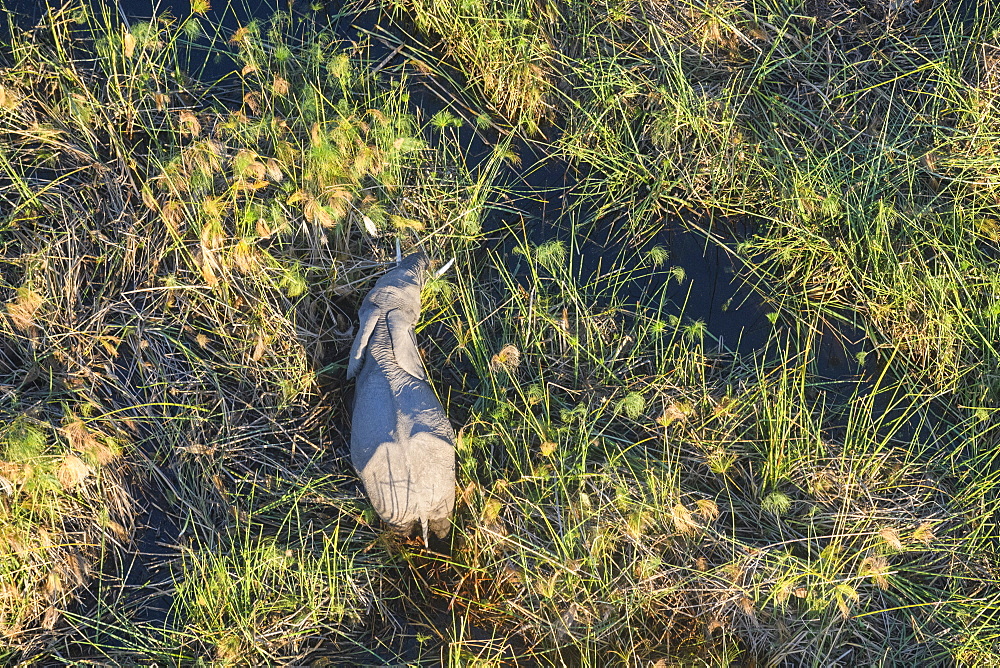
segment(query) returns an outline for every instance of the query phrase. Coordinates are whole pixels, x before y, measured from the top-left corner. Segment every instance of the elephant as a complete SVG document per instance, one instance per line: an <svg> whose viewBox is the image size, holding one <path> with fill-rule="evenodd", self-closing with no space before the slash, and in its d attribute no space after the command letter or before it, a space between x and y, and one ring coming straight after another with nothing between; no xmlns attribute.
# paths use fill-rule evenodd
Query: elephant
<svg viewBox="0 0 1000 668"><path fill-rule="evenodd" d="M421 306L420 293L430 261L424 252L410 254L379 279L363 301L359 311L360 325L348 359L347 377L356 378L351 437L351 458L374 508L386 523L396 531L410 536L419 523L427 547L429 531L443 539L449 533L455 501L455 433L440 401L429 383L415 339L414 327L419 318Z"/></svg>

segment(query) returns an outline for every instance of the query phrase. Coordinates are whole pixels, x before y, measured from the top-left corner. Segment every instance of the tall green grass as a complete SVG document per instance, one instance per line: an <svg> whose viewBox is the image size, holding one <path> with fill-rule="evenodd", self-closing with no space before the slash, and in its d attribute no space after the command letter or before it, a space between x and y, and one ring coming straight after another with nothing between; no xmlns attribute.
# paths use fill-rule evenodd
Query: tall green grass
<svg viewBox="0 0 1000 668"><path fill-rule="evenodd" d="M437 32L484 102L474 117L506 115L510 126L532 133L558 118L562 133L544 150L570 162L581 178L558 238L533 243L505 185L519 158L510 133L473 164L458 109L414 109L409 75L429 64L368 59L364 47L346 49L319 13L279 14L224 35L197 13L129 26L71 4L15 38L0 69L0 276L5 308L0 393L0 654L5 661L191 664L652 665L990 665L997 662L995 332L989 82L990 15L961 20L876 6L809 17L801 4L686 3L405 4L419 27ZM397 238L457 267L427 284L418 338L431 376L458 430L458 517L447 555L387 533L362 495L348 461L349 401L342 375L357 303L387 261ZM775 320L764 349L733 351L656 289L637 304L632 287L649 277L690 281L665 247L635 258L627 241L648 237L677 212L753 217L760 226L738 249ZM826 324L847 319L866 328L860 377L834 382L815 375ZM182 65L203 48L233 51L239 72L214 83L187 77ZM603 258L603 276L585 278L579 247L609 220L625 250ZM155 538L173 555L143 591L122 571ZM170 521L157 539L140 526L151 503ZM142 609L161 594L171 607L165 621L143 620Z"/></svg>
<svg viewBox="0 0 1000 668"><path fill-rule="evenodd" d="M401 86L378 86L363 61L349 58L319 23L282 14L229 36L241 62L239 77L209 86L186 79L177 69L201 32L199 17L161 18L122 29L114 18L73 6L50 12L36 30L15 34L3 72L4 281L11 395L4 460L3 645L26 661L57 638L67 656L132 650L167 662L208 656L233 664L296 656L351 620L379 578L342 551L365 521L354 492L342 489L344 412L341 394L317 383L318 371L338 369L337 350L348 343L358 285L378 265L364 258L385 245L377 238L421 225L396 200L426 151ZM149 540L136 525L149 503L160 504L178 530L159 539L179 543L166 585L174 624L158 631L128 619L142 603L115 582L117 566ZM305 525L301 514L318 499L345 519L342 533L328 514ZM80 609L72 596L84 586L100 598ZM275 629L265 645L257 644L261 623Z"/></svg>
<svg viewBox="0 0 1000 668"><path fill-rule="evenodd" d="M553 74L553 61L557 54L549 27L558 25L560 8L556 2L497 2L493 0L448 0L444 2L423 0L406 0L395 5L407 11L406 18L412 21L417 29L439 38L442 46L460 62L468 84L486 96L496 112L506 116L516 127L537 134L544 122L553 118L557 83Z"/></svg>
<svg viewBox="0 0 1000 668"><path fill-rule="evenodd" d="M552 47L533 85L559 79L551 94L560 115L556 153L583 170L581 205L644 238L653 235L671 213L748 218L758 221L759 233L747 240L743 257L773 284L779 284L792 309L816 310L832 321L856 312L876 342L907 352L897 360L922 381L929 393L959 393L961 403L980 405L996 399L996 310L990 305L996 289L993 139L996 64L989 54L998 18L989 7L899 6L893 3L813 8L796 2L563 3L541 13L514 3L496 3L456 18L452 9L401 4L420 28L445 36L472 21L479 27L453 57L464 71L528 65L538 59L490 47L497 24L543 34ZM508 104L505 109L515 124L541 123L541 116ZM487 86L486 97L495 102L500 93Z"/></svg>
<svg viewBox="0 0 1000 668"><path fill-rule="evenodd" d="M527 635L538 662L600 664L666 660L726 665L755 660L800 665L925 665L967 660L990 645L998 599L993 575L971 564L990 552L995 475L959 475L953 466L927 463L982 438L975 419L939 426L930 408L889 377L834 388L808 372L818 351L814 334L788 338L776 330L769 358L721 354L669 309L626 309L615 294L602 304L592 299L593 287L574 280L569 257L550 246L521 247L519 271L498 270L498 287L486 293L459 285L452 331L468 333L461 349L475 367L492 371L479 385L460 439L459 460L468 506L454 560L463 575L459 594L470 614ZM968 605L982 612L975 623L965 622ZM490 266L509 267L512 263L495 256Z"/></svg>

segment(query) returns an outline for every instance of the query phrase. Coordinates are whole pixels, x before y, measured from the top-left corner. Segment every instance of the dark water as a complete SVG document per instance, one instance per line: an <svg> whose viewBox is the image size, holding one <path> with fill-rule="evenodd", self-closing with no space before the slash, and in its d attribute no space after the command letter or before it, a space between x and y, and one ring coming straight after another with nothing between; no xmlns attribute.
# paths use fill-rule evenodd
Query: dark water
<svg viewBox="0 0 1000 668"><path fill-rule="evenodd" d="M191 15L191 5L189 0L90 0L86 3L96 15L109 14L129 24L159 16L185 17ZM266 19L279 9L289 10L289 2L280 0L241 0L234 4L225 1L213 0L209 11L202 15L208 24L233 31L241 25L255 18ZM48 12L69 4L68 0L4 0L0 5L17 20L18 25L28 29L33 26Z"/></svg>
<svg viewBox="0 0 1000 668"><path fill-rule="evenodd" d="M684 218L664 218L659 232L639 242L621 239L621 223L612 217L579 226L586 229L574 235L567 211L581 203L575 170L569 165L548 155L548 143L560 136L558 127L542 128L547 141L513 139L512 148L521 158L521 167L503 166L497 180L509 197L500 209L492 211L485 222L488 236L504 236L495 233L502 227L514 232L513 236L537 245L555 239L563 241L572 256L569 260L582 283L600 288L602 275L623 270L633 273L633 279L618 287L615 298L682 317L683 321L702 321L721 349L747 351L762 347L774 330L759 295L744 281L733 248L750 231L741 224L729 222L718 230L725 236L710 241ZM444 62L434 63L446 76L438 79L409 70L412 103L426 117L447 106L442 98L452 100L451 108L476 107L476 99L465 99L464 75ZM395 60L405 57L395 53L394 45L405 44L418 31L372 13L354 19L351 25L384 37L372 41L372 60L386 63L383 71L389 75ZM480 160L485 160L502 137L495 131L479 131L467 124L456 131L473 170ZM648 250L656 245L668 250L669 260L660 270L636 271ZM506 260L516 272L522 261L507 237ZM682 268L684 280L672 279L671 268ZM575 219L588 219L587 210L574 210ZM442 78L458 83L455 90Z"/></svg>

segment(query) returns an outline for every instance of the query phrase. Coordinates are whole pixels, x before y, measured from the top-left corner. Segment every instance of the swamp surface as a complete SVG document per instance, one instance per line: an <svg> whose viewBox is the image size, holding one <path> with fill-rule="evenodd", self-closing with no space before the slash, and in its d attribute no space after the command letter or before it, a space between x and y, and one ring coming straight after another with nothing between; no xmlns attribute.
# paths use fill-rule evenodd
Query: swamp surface
<svg viewBox="0 0 1000 668"><path fill-rule="evenodd" d="M987 666L1000 664L997 429L1000 398L1000 15L983 4L881 0L373 0L366 2L6 2L0 61L0 623L0 665ZM352 390L344 375L360 300L394 256L396 241L455 268L427 283L418 340L429 375L458 433L458 510L450 539L432 550L386 531L362 493L348 455Z"/></svg>

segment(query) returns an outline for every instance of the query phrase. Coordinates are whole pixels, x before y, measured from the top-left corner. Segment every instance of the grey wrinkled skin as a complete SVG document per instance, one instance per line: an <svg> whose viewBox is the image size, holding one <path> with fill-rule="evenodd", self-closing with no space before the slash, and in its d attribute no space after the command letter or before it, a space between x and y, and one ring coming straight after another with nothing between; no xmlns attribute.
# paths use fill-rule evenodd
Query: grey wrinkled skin
<svg viewBox="0 0 1000 668"><path fill-rule="evenodd" d="M420 293L429 261L423 252L408 256L378 280L359 308L360 326L350 354L347 377L357 379L351 437L352 461L378 514L393 528L410 535L417 523L421 526L426 544L428 530L443 539L449 531L455 500L455 433L440 402L429 384L415 340L414 327L420 315Z"/></svg>

